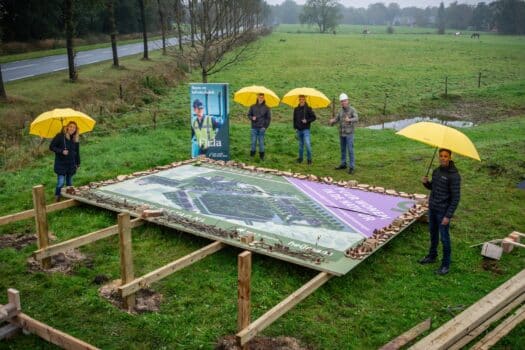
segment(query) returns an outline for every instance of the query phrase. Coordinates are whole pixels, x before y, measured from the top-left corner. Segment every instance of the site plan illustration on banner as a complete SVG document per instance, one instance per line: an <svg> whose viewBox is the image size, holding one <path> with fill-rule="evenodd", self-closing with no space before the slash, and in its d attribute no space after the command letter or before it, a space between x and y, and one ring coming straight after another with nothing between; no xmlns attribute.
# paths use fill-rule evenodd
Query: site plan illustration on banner
<svg viewBox="0 0 525 350"><path fill-rule="evenodd" d="M203 165L185 165L142 177L98 188L95 192L164 209L205 224L237 231L241 233L249 231L255 234L256 239L269 243L279 243L291 250L310 251L322 256L322 269L339 274L345 273L350 269L345 264L344 250L354 247L373 234L374 229L386 226L413 205L414 201L404 198L379 194L269 174L257 173L240 169ZM319 269L319 262L286 260ZM266 255L278 255L271 251Z"/></svg>

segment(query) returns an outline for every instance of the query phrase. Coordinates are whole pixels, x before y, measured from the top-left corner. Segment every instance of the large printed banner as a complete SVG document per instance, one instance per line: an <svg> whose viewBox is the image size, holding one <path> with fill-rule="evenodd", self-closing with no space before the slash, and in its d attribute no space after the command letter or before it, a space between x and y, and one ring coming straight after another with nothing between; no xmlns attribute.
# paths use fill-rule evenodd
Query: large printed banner
<svg viewBox="0 0 525 350"><path fill-rule="evenodd" d="M243 246L239 239L221 236L230 244L305 266L339 275L346 273L359 263L344 256L345 250L354 247L373 234L374 229L385 227L414 204L413 200L399 197L357 190L292 178L209 164L189 164L141 177L98 188L94 191L108 197L112 201L147 205L153 208L161 208L176 217L242 235L250 232L254 234L257 245ZM200 228L192 233L214 239L213 235Z"/></svg>
<svg viewBox="0 0 525 350"><path fill-rule="evenodd" d="M215 160L229 160L229 131L228 84L190 84L191 122L192 137L191 142L191 154L192 158L202 155Z"/></svg>

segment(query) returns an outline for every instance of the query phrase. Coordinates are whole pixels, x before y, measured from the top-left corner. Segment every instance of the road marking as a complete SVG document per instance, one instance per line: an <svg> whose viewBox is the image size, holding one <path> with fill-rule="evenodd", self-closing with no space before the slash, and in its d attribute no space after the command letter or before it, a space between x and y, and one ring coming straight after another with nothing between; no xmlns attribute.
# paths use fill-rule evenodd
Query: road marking
<svg viewBox="0 0 525 350"><path fill-rule="evenodd" d="M22 79L30 77L33 77L34 75L34 74L32 75L27 75L19 77L18 77L11 79L10 80L10 81Z"/></svg>
<svg viewBox="0 0 525 350"><path fill-rule="evenodd" d="M93 60L95 61L86 62L85 64L90 64L100 62L97 60Z"/></svg>
<svg viewBox="0 0 525 350"><path fill-rule="evenodd" d="M53 60L50 62L58 62L66 60L66 58L64 57L62 58Z"/></svg>
<svg viewBox="0 0 525 350"><path fill-rule="evenodd" d="M21 66L8 68L2 69L2 71L7 71L19 69L29 67L36 65L37 64L28 64L30 65L25 65Z"/></svg>
<svg viewBox="0 0 525 350"><path fill-rule="evenodd" d="M64 67L62 68L58 68L53 70L53 72L60 71L65 69L68 67Z"/></svg>

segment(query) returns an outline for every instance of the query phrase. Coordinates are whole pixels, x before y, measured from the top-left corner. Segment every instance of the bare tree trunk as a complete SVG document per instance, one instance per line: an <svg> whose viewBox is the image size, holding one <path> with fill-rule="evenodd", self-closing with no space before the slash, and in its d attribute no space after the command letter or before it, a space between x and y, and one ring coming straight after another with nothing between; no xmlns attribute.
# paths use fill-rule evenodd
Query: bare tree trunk
<svg viewBox="0 0 525 350"><path fill-rule="evenodd" d="M190 27L191 35L190 33L191 39L191 47L195 47L195 28L196 26L195 21L194 4L194 0L189 0L188 7L189 7Z"/></svg>
<svg viewBox="0 0 525 350"><path fill-rule="evenodd" d="M177 23L177 31L178 39L179 49L182 54L183 50L182 41L183 40L182 36L181 23L184 16L183 15L183 6L181 2L181 0L175 0L175 16Z"/></svg>
<svg viewBox="0 0 525 350"><path fill-rule="evenodd" d="M0 99L4 99L5 100L7 99L7 95L4 87L3 78L1 70L1 64L0 66Z"/></svg>
<svg viewBox="0 0 525 350"><path fill-rule="evenodd" d="M159 16L160 20L161 27L162 45L162 51L163 55L166 55L166 29L164 17L164 13L161 6L161 0L157 0Z"/></svg>
<svg viewBox="0 0 525 350"><path fill-rule="evenodd" d="M119 68L119 62L117 48L116 34L118 33L116 28L114 8L114 0L108 0L107 3L107 8L109 16L109 25L112 51L113 61L113 67L117 68L118 66Z"/></svg>
<svg viewBox="0 0 525 350"><path fill-rule="evenodd" d="M147 31L146 26L145 11L144 4L144 0L138 0L139 8L140 8L141 20L143 35L144 53L142 58L146 60L149 59L148 52Z"/></svg>
<svg viewBox="0 0 525 350"><path fill-rule="evenodd" d="M71 82L75 82L78 77L76 70L74 61L75 55L73 45L73 37L74 33L73 22L73 0L64 0L64 18L65 22L66 42L68 61L69 74L69 78Z"/></svg>

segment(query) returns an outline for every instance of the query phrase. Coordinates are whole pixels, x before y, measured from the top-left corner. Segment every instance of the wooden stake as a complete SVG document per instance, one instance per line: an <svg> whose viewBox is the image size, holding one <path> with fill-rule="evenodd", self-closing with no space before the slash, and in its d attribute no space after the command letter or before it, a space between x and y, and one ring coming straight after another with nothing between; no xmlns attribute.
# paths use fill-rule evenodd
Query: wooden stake
<svg viewBox="0 0 525 350"><path fill-rule="evenodd" d="M38 245L39 249L43 249L47 248L49 244L48 229L47 214L46 209L44 187L43 185L33 186L33 201L35 212L35 220L36 224L38 241ZM46 269L51 267L51 258L42 259L42 266Z"/></svg>
<svg viewBox="0 0 525 350"><path fill-rule="evenodd" d="M427 330L431 328L431 318L429 318L396 338L383 346L378 350L395 350L399 349L414 339Z"/></svg>
<svg viewBox="0 0 525 350"><path fill-rule="evenodd" d="M120 244L120 262L121 278L122 284L126 284L134 280L134 274L132 254L132 247L131 230L130 217L128 213L119 213L118 218L119 244ZM123 306L129 311L133 310L135 303L135 294L131 294L123 298Z"/></svg>
<svg viewBox="0 0 525 350"><path fill-rule="evenodd" d="M245 251L238 255L238 307L237 328L239 332L250 324L251 305L250 300L251 293L250 289L251 285L252 253L248 251Z"/></svg>

